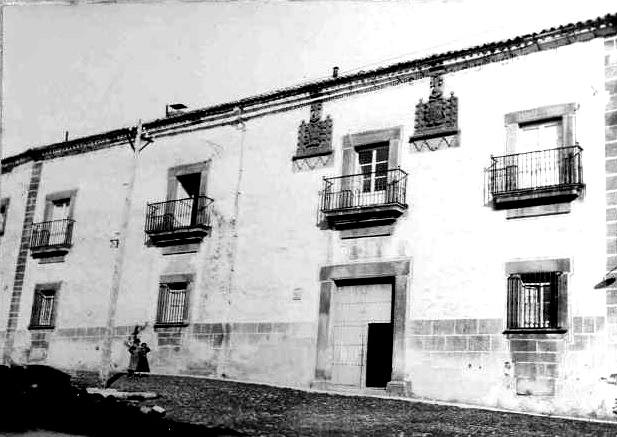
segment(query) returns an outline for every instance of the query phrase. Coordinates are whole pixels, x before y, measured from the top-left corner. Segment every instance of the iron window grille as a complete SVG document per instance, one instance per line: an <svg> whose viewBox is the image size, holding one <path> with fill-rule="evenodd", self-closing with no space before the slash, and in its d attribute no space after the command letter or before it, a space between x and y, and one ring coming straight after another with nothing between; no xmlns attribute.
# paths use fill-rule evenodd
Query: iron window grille
<svg viewBox="0 0 617 437"><path fill-rule="evenodd" d="M561 293L565 293L567 282L567 276L561 272L537 272L533 273L523 273L510 275L508 279L507 325L508 329L527 330L542 330L561 329L559 317L559 297Z"/></svg>
<svg viewBox="0 0 617 437"><path fill-rule="evenodd" d="M183 325L187 324L188 316L188 282L174 282L172 283L161 283L159 286L159 296L158 301L156 323L159 325Z"/></svg>
<svg viewBox="0 0 617 437"><path fill-rule="evenodd" d="M74 220L68 218L59 220L46 221L33 224L30 243L30 248L32 249L51 247L69 247L72 243L72 236L74 224Z"/></svg>
<svg viewBox="0 0 617 437"><path fill-rule="evenodd" d="M56 296L56 290L52 289L41 289L35 291L30 324L30 328L54 328L54 323Z"/></svg>

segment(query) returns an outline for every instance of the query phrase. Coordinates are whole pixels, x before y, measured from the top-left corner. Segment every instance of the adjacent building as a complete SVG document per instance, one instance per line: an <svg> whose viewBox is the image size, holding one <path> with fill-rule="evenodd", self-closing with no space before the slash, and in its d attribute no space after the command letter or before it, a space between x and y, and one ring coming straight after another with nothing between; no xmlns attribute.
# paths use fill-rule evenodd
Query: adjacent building
<svg viewBox="0 0 617 437"><path fill-rule="evenodd" d="M27 151L2 159L0 242L0 345L5 362L49 364L70 370L120 371L129 363L124 341L135 331L151 348L151 367L155 372L206 375L303 387L385 390L392 393L534 411L610 417L616 396L611 374L617 373L617 288L610 280L617 255L617 16L611 15L515 38L287 88L203 109L169 111L167 117Z"/></svg>

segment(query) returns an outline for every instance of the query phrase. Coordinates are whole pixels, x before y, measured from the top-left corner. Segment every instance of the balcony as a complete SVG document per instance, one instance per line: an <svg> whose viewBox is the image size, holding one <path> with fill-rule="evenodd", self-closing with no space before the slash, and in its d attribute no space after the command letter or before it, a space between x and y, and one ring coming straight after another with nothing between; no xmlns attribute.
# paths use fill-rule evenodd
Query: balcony
<svg viewBox="0 0 617 437"><path fill-rule="evenodd" d="M569 202L579 197L584 187L581 161L582 147L576 146L566 147L493 157L491 166L486 170L488 187L492 200L492 204L495 209L519 208L524 207Z"/></svg>
<svg viewBox="0 0 617 437"><path fill-rule="evenodd" d="M324 178L324 187L320 194L320 213L319 222L323 227L337 230L391 224L407 210L406 195L407 173L399 168L385 171L381 171L329 178Z"/></svg>
<svg viewBox="0 0 617 437"><path fill-rule="evenodd" d="M188 198L147 204L145 231L148 238L148 242L156 246L166 246L184 244L199 243L209 232L211 228L211 212L213 200L206 196L197 196Z"/></svg>
<svg viewBox="0 0 617 437"><path fill-rule="evenodd" d="M30 247L32 258L55 257L61 257L67 254L72 245L72 237L74 222L71 218L58 220L46 221L33 224L30 241Z"/></svg>

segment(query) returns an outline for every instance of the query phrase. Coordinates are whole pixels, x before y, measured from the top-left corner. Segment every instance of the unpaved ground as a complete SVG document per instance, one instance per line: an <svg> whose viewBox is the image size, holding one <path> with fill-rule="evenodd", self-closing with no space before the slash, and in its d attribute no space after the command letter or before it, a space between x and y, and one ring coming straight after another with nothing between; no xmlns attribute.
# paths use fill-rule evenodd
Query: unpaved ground
<svg viewBox="0 0 617 437"><path fill-rule="evenodd" d="M162 395L159 399L142 402L146 405L158 404L166 409L168 417L180 421L206 425L227 427L247 435L332 436L353 435L408 436L469 435L554 436L591 435L617 436L617 425L604 424L539 417L409 402L399 400L311 393L289 389L226 381L181 377L151 376L130 380L124 377L115 382L112 387L120 390L143 391L153 391Z"/></svg>

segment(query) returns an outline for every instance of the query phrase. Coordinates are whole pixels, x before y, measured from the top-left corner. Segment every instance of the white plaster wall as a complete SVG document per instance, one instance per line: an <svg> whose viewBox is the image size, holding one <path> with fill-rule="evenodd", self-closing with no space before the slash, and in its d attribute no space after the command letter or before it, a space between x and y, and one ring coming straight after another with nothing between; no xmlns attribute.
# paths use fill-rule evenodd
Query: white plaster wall
<svg viewBox="0 0 617 437"><path fill-rule="evenodd" d="M0 332L4 332L6 329L15 273L17 259L21 237L28 188L32 169L31 165L25 165L13 169L10 173L2 175L0 198L10 197L8 215L4 235L0 236ZM4 342L3 334L0 342Z"/></svg>
<svg viewBox="0 0 617 437"><path fill-rule="evenodd" d="M109 241L113 236L113 230L118 226L122 202L122 185L127 174L129 153L118 149L110 149L74 157L68 157L44 162L34 218L34 223L43 221L46 195L60 191L77 189L74 211L73 245L63 263L42 264L29 256L22 300L22 316L17 329L25 329L28 325L34 287L38 283L62 281L57 303L56 328L105 326L106 321L112 270L113 251Z"/></svg>
<svg viewBox="0 0 617 437"><path fill-rule="evenodd" d="M123 277L116 321L119 326L154 322L160 274L191 273L197 274L191 304L191 322L316 322L319 294L318 272L321 265L362 261L413 258L409 311L413 319L505 318L505 262L519 259L572 258L572 272L568 290L570 315L604 315L604 295L592 289L604 272L603 52L601 39L502 62L444 76L446 94L453 90L459 99L460 148L414 154L409 144L416 102L430 94L427 80L324 104L324 114L334 118L334 166L296 174L292 169L298 125L310 115L307 108L247 122L246 133L230 127L158 139L143 152L135 184ZM78 187L75 214L75 243L64 264L40 265L30 259L22 301L21 330L27 326L35 283L63 280L56 328L105 326L114 252L108 245L119 224L130 156L126 147L45 162L35 218L42 218L45 194ZM571 214L512 220L484 205L484 168L490 164L490 155L503 154L505 145L504 115L510 112L569 102L578 103L576 137L584 149L583 164L587 189L584 198L573 202ZM321 178L341 175L342 137L346 134L403 125L400 165L410 173L407 188L408 211L398 220L393 236L341 242L337 232L320 230L315 226ZM165 199L168 167L211 160L207 194L215 200L212 231L195 254L162 255L159 248L144 246L145 203ZM229 365L228 369L261 380L294 380L293 366L280 375L267 359L276 347L254 348L249 337L237 345L235 364L252 356L254 368ZM244 157L236 235L232 223L242 140ZM310 337L301 353L307 366L300 371L303 385L308 383L314 359ZM65 342L61 360L95 350L96 346L83 350ZM2 179L18 189L20 168ZM188 361L205 352L200 345L181 356ZM451 381L442 378L443 384L424 391L444 394ZM119 364L126 358L119 341L113 352ZM358 259L350 260L351 246L357 246ZM23 207L11 199L11 213ZM499 366L494 364L490 375L499 375ZM230 267L233 260L234 270L230 290ZM299 292L302 300L292 300L294 292ZM417 365L409 355L410 369ZM10 227L21 225L11 218Z"/></svg>

